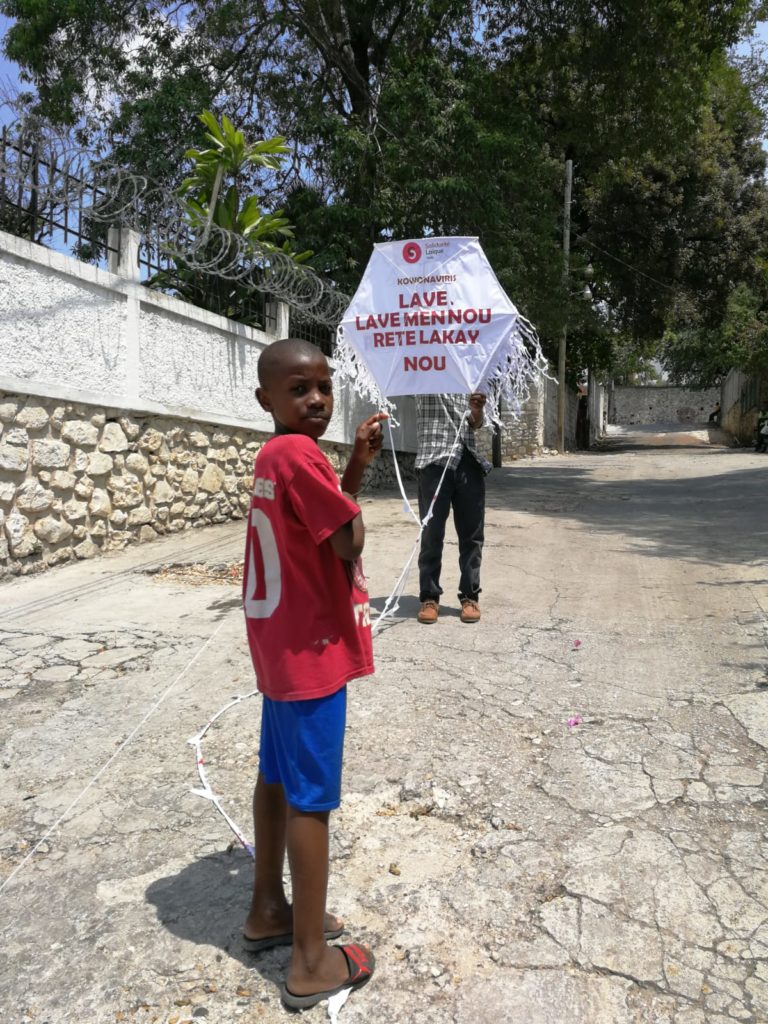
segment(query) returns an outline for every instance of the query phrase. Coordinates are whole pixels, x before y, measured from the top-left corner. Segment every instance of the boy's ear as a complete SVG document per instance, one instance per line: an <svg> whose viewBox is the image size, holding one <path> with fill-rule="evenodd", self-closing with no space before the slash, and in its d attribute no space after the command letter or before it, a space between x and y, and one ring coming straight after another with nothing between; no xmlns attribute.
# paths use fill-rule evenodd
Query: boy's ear
<svg viewBox="0 0 768 1024"><path fill-rule="evenodd" d="M255 396L258 402L264 411L271 413L273 410L271 401L267 390L261 387L257 387L255 390Z"/></svg>

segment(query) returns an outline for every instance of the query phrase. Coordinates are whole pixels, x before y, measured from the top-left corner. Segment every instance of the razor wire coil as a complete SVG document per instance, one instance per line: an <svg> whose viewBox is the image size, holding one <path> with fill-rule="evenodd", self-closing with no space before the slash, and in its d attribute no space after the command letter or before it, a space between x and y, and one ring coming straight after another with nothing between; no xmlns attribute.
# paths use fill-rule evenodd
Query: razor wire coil
<svg viewBox="0 0 768 1024"><path fill-rule="evenodd" d="M0 209L8 205L45 221L44 211L60 208L78 213L80 221L136 229L147 245L155 246L159 254L182 262L189 270L241 283L286 302L307 317L335 329L350 298L309 267L297 263L289 254L217 225L205 225L192 219L183 199L172 190L145 176L103 158L94 157L68 137L50 129L19 122L4 129L0 149Z"/></svg>

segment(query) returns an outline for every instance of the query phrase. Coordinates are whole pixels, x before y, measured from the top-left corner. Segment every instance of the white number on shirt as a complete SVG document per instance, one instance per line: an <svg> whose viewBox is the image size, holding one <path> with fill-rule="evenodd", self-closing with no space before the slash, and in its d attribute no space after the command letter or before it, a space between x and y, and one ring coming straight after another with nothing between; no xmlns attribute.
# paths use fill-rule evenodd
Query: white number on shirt
<svg viewBox="0 0 768 1024"><path fill-rule="evenodd" d="M245 613L248 618L267 618L271 616L279 604L281 595L281 570L276 540L272 526L266 514L259 509L251 509L251 544L247 568L245 595ZM258 580L256 560L254 550L256 545L259 546L264 573L263 581ZM253 596L260 591L265 596L258 598Z"/></svg>

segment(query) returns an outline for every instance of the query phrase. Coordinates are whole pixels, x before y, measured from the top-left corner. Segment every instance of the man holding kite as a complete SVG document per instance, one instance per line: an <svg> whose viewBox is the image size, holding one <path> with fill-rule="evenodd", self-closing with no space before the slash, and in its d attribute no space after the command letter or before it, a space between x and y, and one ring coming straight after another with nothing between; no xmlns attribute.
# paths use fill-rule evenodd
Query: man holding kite
<svg viewBox="0 0 768 1024"><path fill-rule="evenodd" d="M468 398L463 395L424 395L416 398L418 448L416 460L419 491L419 512L424 526L419 557L420 608L417 618L421 624L433 624L438 620L443 546L448 515L452 508L459 547L461 621L470 625L479 621L480 569L484 536L485 476L492 467L476 450L475 431L483 424L486 395L474 391Z"/></svg>
<svg viewBox="0 0 768 1024"><path fill-rule="evenodd" d="M439 614L440 578L446 521L452 508L459 543L461 620L467 624L479 621L480 568L484 533L485 476L491 466L476 451L475 432L487 415L495 424L501 424L501 408L514 419L548 367L534 328L518 311L496 277L476 237L428 237L376 244L360 284L341 320L334 355L336 377L377 408L395 411L394 398L405 395L417 396L417 469L419 477L420 599L419 623L436 623ZM381 617L396 606L410 567L409 560ZM406 511L412 511L403 489Z"/></svg>

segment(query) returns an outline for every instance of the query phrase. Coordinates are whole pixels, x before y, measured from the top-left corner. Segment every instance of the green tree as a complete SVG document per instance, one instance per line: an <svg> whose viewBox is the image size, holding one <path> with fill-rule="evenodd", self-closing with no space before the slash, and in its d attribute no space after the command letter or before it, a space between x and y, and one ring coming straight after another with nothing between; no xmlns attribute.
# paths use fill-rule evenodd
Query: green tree
<svg viewBox="0 0 768 1024"><path fill-rule="evenodd" d="M679 383L694 387L707 387L719 384L731 369L739 369L750 374L768 379L768 279L764 268L762 287L755 291L745 283L738 284L730 294L722 322L715 327L669 329L664 336L662 346L663 359L672 379Z"/></svg>
<svg viewBox="0 0 768 1024"><path fill-rule="evenodd" d="M273 171L279 169L282 158L289 150L281 136L249 143L225 115L220 124L210 111L199 116L206 129L207 149L188 149L184 157L192 161L191 171L179 188L188 241L194 239L198 265L210 258L225 266L257 261L276 249L289 255L299 264L311 256L310 252L295 253L292 247L293 229L282 211L264 212L256 195L242 196L241 183L244 169L254 167ZM200 269L176 253L171 253L172 265L147 281L148 286L168 291L194 304L239 321L263 326L258 302L254 303L253 281L233 279Z"/></svg>
<svg viewBox="0 0 768 1024"><path fill-rule="evenodd" d="M742 278L734 248L740 235L750 241L742 264L754 263L747 216L740 219L733 198L745 184L748 194L759 191L746 164L755 129L737 122L749 105L732 103L733 116L720 116L711 83L727 77L726 51L750 26L761 5L751 0L647 0L607 0L599 6L585 0L475 0L240 0L94 0L84 5L62 0L0 0L0 9L18 20L7 40L7 51L26 68L48 112L104 140L119 159L173 184L190 133L190 111L223 104L245 131L264 137L282 129L293 141L292 154L261 194L297 224L298 244L317 250L316 265L346 289L355 287L374 241L425 232L478 234L508 292L540 329L551 353L567 315L573 367L609 363L618 338L645 352L683 310L705 311L710 323L720 322L731 286ZM563 161L570 156L576 163L573 217L575 266L591 260L595 268L593 304L574 302L561 282L560 229ZM712 251L690 236L692 224L716 207L727 222L728 258L716 258L710 272L695 265ZM730 172L709 173L701 148L712 137L726 155L729 137L742 138L745 159L730 157ZM743 80L735 71L730 96Z"/></svg>
<svg viewBox="0 0 768 1024"><path fill-rule="evenodd" d="M761 377L768 379L768 269L763 265L761 285L759 293L743 283L736 287L729 297L727 310L721 330L722 343L730 358L730 366Z"/></svg>
<svg viewBox="0 0 768 1024"><path fill-rule="evenodd" d="M605 189L604 202L613 196L610 215L618 208L628 214L624 235L628 245L622 253L648 276L637 276L632 297L638 308L628 317L647 339L664 335L660 353L673 379L705 385L715 383L733 366L759 365L759 348L753 328L745 329L749 311L759 310L765 290L766 234L768 227L768 197L765 184L765 155L760 144L763 120L736 70L721 64L711 76L707 98L695 144L673 159L639 168L630 180L626 167L616 181L632 198ZM742 328L755 343L745 349L735 338ZM643 221L640 211L658 213ZM628 294L631 275L625 267Z"/></svg>

